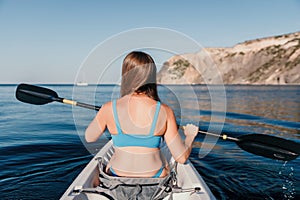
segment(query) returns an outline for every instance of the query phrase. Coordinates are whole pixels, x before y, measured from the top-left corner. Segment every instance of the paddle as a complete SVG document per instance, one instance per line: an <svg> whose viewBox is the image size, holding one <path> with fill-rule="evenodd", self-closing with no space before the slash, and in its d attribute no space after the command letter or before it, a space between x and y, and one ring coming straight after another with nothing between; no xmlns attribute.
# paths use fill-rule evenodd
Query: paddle
<svg viewBox="0 0 300 200"><path fill-rule="evenodd" d="M300 144L296 142L273 136L269 135L259 134L251 134L243 135L236 137L230 137L225 134L220 135L203 131L199 131L199 133L216 137L218 137L231 142L235 142L240 148L250 153L261 156L274 159L288 161L296 159L300 153Z"/></svg>
<svg viewBox="0 0 300 200"><path fill-rule="evenodd" d="M257 155L274 159L287 161L295 159L299 156L300 152L300 144L293 141L288 140L281 138L269 135L257 134L251 134L243 135L236 137L230 137L224 134L222 135L201 131L198 132L200 133L213 136L218 137L231 142L235 142L240 148L246 151ZM25 84L20 84L16 90L16 98L23 102L37 105L41 105L53 102L54 101L67 104L70 104L74 106L79 106L85 108L96 110L98 111L101 107L99 106L95 106L66 99L59 97L55 91L45 88L37 86Z"/></svg>
<svg viewBox="0 0 300 200"><path fill-rule="evenodd" d="M19 84L16 90L16 98L20 101L27 103L38 105L42 105L56 101L61 103L68 104L85 108L96 110L98 111L101 107L102 106L96 106L79 102L59 97L57 93L55 91L42 87L26 84Z"/></svg>

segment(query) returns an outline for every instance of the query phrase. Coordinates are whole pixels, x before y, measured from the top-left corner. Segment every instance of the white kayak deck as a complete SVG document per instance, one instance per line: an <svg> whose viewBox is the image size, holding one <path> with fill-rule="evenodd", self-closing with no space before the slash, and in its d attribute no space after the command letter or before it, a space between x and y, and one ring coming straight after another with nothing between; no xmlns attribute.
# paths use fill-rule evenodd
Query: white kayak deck
<svg viewBox="0 0 300 200"><path fill-rule="evenodd" d="M200 175L189 160L184 164L177 164L177 176L178 186L184 188L182 189L189 188L194 188L199 187L202 189L198 192L186 192L173 194L173 199L176 200L176 199L180 200L191 199L191 200L196 199L206 200L210 199L214 200L215 198L214 196ZM99 199L107 199L107 198L98 194L88 193L82 195L73 192L74 188L80 187L87 188L93 188L92 183L97 171L98 166L98 162L97 158L101 157L112 149L112 141L109 141L94 157L77 177L65 192L61 198L61 200L67 200L86 199L90 200ZM169 199L168 195L165 199Z"/></svg>

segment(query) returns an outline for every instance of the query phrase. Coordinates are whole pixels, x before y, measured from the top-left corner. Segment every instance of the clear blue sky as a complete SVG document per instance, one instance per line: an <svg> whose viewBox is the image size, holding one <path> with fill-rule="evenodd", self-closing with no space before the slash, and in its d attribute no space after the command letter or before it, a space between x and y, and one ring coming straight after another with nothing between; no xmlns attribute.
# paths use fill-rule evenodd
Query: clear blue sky
<svg viewBox="0 0 300 200"><path fill-rule="evenodd" d="M300 0L224 0L164 1L160 0L138 1L124 1L68 0L0 0L0 83L17 83L21 82L40 83L73 83L80 65L92 50L100 43L108 38L121 32L136 28L151 27L158 27L171 29L183 33L192 38L205 47L227 47L246 40L300 31ZM121 74L116 69L114 73Z"/></svg>

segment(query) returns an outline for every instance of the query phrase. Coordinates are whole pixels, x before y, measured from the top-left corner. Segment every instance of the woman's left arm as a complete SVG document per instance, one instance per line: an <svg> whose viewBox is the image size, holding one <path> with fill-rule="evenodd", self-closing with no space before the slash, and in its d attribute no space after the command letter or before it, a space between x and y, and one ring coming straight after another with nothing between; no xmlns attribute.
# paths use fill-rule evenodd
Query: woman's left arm
<svg viewBox="0 0 300 200"><path fill-rule="evenodd" d="M87 128L85 132L85 138L87 142L94 142L102 135L105 130L107 126L106 120L107 116L104 114L107 113L107 107L108 107L105 103L98 112L94 119L92 121Z"/></svg>

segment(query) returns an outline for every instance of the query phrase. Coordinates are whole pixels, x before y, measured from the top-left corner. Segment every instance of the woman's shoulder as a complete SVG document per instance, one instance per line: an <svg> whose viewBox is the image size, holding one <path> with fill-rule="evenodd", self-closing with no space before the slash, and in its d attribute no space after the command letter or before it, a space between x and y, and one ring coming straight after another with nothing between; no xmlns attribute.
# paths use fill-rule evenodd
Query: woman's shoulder
<svg viewBox="0 0 300 200"><path fill-rule="evenodd" d="M106 120L106 121L111 118L113 112L112 109L112 101L108 102L107 102L101 106L101 108L97 114L97 117L103 119L101 120Z"/></svg>
<svg viewBox="0 0 300 200"><path fill-rule="evenodd" d="M112 106L113 101L109 101L107 102L102 106L108 107Z"/></svg>
<svg viewBox="0 0 300 200"><path fill-rule="evenodd" d="M173 112L172 108L167 105L168 104L161 103L161 109L165 111L168 115L173 114Z"/></svg>
<svg viewBox="0 0 300 200"><path fill-rule="evenodd" d="M106 111L111 110L112 106L112 101L108 101L110 102L107 102L101 106L101 110L104 111Z"/></svg>

